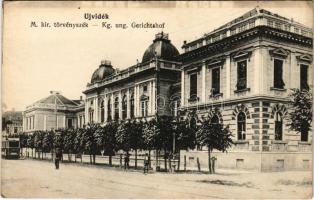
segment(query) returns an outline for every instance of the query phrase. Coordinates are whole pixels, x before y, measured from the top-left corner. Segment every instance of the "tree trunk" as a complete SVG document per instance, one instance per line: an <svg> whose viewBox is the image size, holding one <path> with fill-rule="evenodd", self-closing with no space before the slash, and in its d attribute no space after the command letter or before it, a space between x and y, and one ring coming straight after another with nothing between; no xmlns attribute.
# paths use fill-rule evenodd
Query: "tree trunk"
<svg viewBox="0 0 314 200"><path fill-rule="evenodd" d="M209 173L212 174L211 161L211 153L210 155L211 151L209 147L208 149L208 163L209 169Z"/></svg>
<svg viewBox="0 0 314 200"><path fill-rule="evenodd" d="M167 171L167 162L166 151L164 149L164 163L165 171Z"/></svg>
<svg viewBox="0 0 314 200"><path fill-rule="evenodd" d="M76 159L77 154L74 154L75 158L74 160L75 160L74 162L76 163Z"/></svg>
<svg viewBox="0 0 314 200"><path fill-rule="evenodd" d="M32 159L33 157L33 148L31 148L32 152Z"/></svg>
<svg viewBox="0 0 314 200"><path fill-rule="evenodd" d="M109 166L112 166L112 155L109 155Z"/></svg>
<svg viewBox="0 0 314 200"><path fill-rule="evenodd" d="M92 155L90 153L90 164L92 164Z"/></svg>
<svg viewBox="0 0 314 200"><path fill-rule="evenodd" d="M43 161L44 152L42 150L42 159Z"/></svg>
<svg viewBox="0 0 314 200"><path fill-rule="evenodd" d="M178 160L178 165L177 169L179 172L180 168L180 150L179 148L179 152L178 155L179 153Z"/></svg>
<svg viewBox="0 0 314 200"><path fill-rule="evenodd" d="M149 164L149 168L151 168L151 150L149 150L148 159Z"/></svg>
<svg viewBox="0 0 314 200"><path fill-rule="evenodd" d="M137 169L137 149L135 149L135 169Z"/></svg>
<svg viewBox="0 0 314 200"><path fill-rule="evenodd" d="M93 157L93 163L95 166L96 162L96 154L94 152Z"/></svg>
<svg viewBox="0 0 314 200"><path fill-rule="evenodd" d="M83 154L81 152L80 156L81 154L81 164L82 162Z"/></svg>
<svg viewBox="0 0 314 200"><path fill-rule="evenodd" d="M156 148L156 156L155 154L156 160L156 165L155 163L156 167L156 172L159 165L158 160L158 150Z"/></svg>

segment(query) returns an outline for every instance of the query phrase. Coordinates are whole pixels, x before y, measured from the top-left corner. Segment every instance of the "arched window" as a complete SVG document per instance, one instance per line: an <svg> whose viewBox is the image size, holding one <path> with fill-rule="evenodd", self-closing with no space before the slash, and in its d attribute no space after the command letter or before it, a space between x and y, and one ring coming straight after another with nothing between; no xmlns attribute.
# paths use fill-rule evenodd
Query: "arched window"
<svg viewBox="0 0 314 200"><path fill-rule="evenodd" d="M115 112L114 115L114 119L117 120L119 119L119 97L117 97L115 98L114 107Z"/></svg>
<svg viewBox="0 0 314 200"><path fill-rule="evenodd" d="M126 119L127 117L127 100L126 95L124 95L122 101L122 119Z"/></svg>
<svg viewBox="0 0 314 200"><path fill-rule="evenodd" d="M238 140L245 140L246 138L246 117L244 113L245 112L240 112L239 114L238 112L237 119L237 128Z"/></svg>
<svg viewBox="0 0 314 200"><path fill-rule="evenodd" d="M211 124L219 124L219 118L216 114L212 116L211 120Z"/></svg>
<svg viewBox="0 0 314 200"><path fill-rule="evenodd" d="M282 114L280 112L276 112L275 115L275 140L282 140L283 131L283 127Z"/></svg>
<svg viewBox="0 0 314 200"><path fill-rule="evenodd" d="M105 111L104 102L102 99L100 107L100 116L101 114L100 118L102 123L104 122L104 113Z"/></svg>
<svg viewBox="0 0 314 200"><path fill-rule="evenodd" d="M132 92L130 100L130 117L133 118L134 118L134 95Z"/></svg>
<svg viewBox="0 0 314 200"><path fill-rule="evenodd" d="M112 109L111 100L109 97L108 102L107 108L107 112L108 116L107 114L107 120L108 122L112 120L112 111L111 107Z"/></svg>

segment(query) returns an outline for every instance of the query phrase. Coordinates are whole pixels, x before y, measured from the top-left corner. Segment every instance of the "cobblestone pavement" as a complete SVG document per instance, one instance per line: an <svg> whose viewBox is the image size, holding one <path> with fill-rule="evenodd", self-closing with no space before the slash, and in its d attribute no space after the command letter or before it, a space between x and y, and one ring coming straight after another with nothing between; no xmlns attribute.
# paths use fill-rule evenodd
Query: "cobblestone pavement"
<svg viewBox="0 0 314 200"><path fill-rule="evenodd" d="M268 173L246 172L219 170L214 175L193 173L180 173L176 174L166 173L152 173L145 175L140 171L129 171L101 166L92 166L77 164L69 164L61 163L60 170L55 170L52 161L24 160L2 160L1 181L1 193L3 197L27 198L31 197L36 198L127 198L207 198L234 198L238 199L251 198L273 198L277 199L282 198L288 199L299 198L310 198L312 193L312 183L311 172L284 172Z"/></svg>

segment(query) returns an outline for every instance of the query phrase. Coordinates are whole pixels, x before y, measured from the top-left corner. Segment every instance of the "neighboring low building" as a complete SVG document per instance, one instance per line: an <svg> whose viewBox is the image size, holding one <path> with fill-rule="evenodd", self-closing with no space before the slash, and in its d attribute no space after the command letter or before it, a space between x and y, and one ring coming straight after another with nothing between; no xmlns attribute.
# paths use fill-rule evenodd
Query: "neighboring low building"
<svg viewBox="0 0 314 200"><path fill-rule="evenodd" d="M22 132L23 130L22 122L23 124L22 116L22 112L20 111L8 111L2 114L2 132L3 136L9 136L18 134Z"/></svg>
<svg viewBox="0 0 314 200"><path fill-rule="evenodd" d="M24 132L30 133L37 130L48 130L64 128L72 128L81 127L85 124L84 111L84 102L82 98L79 100L70 100L63 96L57 92L52 92L49 96L36 102L31 105L26 107L26 109L23 113L23 128Z"/></svg>
<svg viewBox="0 0 314 200"><path fill-rule="evenodd" d="M262 170L307 169L311 168L312 157L312 132L297 133L290 130L288 125L289 101L288 95L291 88L307 89L312 88L312 59L313 43L312 30L299 23L262 9L256 8L196 40L182 45L185 52L181 54L182 62L182 73L181 90L182 96L181 109L184 116L195 122L204 117L208 117L214 122L221 122L225 125L229 125L233 134L234 146L226 153L215 153L219 167ZM206 158L207 153L199 150L199 154L189 151L188 155L195 155Z"/></svg>

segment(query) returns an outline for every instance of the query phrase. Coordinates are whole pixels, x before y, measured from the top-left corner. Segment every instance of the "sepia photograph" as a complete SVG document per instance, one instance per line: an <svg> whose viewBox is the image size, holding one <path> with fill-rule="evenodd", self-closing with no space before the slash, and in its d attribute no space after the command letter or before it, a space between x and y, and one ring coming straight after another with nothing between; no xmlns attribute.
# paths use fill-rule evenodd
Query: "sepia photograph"
<svg viewBox="0 0 314 200"><path fill-rule="evenodd" d="M313 53L313 1L45 1L3 1L2 29L1 110L2 121L1 152L1 198L158 199L312 199L312 179Z"/></svg>

